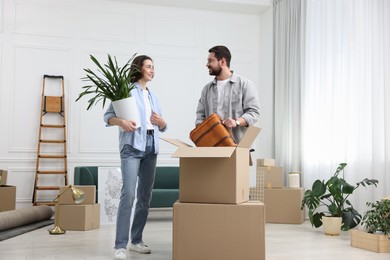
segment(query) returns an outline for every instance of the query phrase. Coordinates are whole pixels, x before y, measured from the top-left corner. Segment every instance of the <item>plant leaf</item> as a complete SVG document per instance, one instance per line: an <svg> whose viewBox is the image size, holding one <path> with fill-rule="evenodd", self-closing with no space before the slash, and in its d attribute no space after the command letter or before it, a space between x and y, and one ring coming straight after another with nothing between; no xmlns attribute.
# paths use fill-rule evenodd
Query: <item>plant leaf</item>
<svg viewBox="0 0 390 260"><path fill-rule="evenodd" d="M78 101L85 96L93 95L93 97L88 100L89 106L88 104L87 111L94 105L101 101L102 101L104 109L107 99L114 101L129 97L131 91L134 87L134 83L131 82L135 71L131 71L131 64L137 54L135 52L123 67L120 67L115 56L113 58L109 53L107 56L107 63L103 65L91 54L90 58L97 68L97 73L88 68L83 69L87 75L80 79L93 84L82 86L83 91L79 95L75 101Z"/></svg>

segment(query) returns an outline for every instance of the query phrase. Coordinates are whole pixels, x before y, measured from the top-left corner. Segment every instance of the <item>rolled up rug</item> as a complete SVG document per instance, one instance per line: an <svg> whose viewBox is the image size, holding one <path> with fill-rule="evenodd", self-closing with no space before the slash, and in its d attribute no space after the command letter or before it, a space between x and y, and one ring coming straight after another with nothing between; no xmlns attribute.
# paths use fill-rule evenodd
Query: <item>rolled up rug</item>
<svg viewBox="0 0 390 260"><path fill-rule="evenodd" d="M26 225L44 220L49 219L53 216L53 211L50 206L44 205L35 206L30 208L25 208L13 210L8 211L0 212L0 231L1 231L17 227Z"/></svg>

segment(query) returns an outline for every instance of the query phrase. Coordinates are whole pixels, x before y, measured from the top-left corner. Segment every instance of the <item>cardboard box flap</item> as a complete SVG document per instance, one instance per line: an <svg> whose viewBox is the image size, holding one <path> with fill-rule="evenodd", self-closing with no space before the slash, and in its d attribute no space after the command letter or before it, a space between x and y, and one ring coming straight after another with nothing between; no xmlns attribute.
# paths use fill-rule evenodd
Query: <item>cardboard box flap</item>
<svg viewBox="0 0 390 260"><path fill-rule="evenodd" d="M7 185L7 171L5 170L0 170L0 186L5 185Z"/></svg>
<svg viewBox="0 0 390 260"><path fill-rule="evenodd" d="M161 139L178 147L192 147L192 146L177 139L161 138L160 136L160 140Z"/></svg>
<svg viewBox="0 0 390 260"><path fill-rule="evenodd" d="M231 157L236 148L237 147L199 147L193 148L195 147L180 147L172 156L172 157L179 158L227 158Z"/></svg>
<svg viewBox="0 0 390 260"><path fill-rule="evenodd" d="M257 136L260 132L261 130L262 129L254 126L249 126L243 137L242 136L240 143L236 146L243 148L250 148Z"/></svg>

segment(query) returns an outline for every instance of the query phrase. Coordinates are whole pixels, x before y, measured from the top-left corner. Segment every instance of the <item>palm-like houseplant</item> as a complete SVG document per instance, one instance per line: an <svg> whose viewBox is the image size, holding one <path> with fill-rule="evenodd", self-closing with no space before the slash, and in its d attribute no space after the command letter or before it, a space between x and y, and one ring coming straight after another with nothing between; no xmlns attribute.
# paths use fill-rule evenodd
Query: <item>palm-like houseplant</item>
<svg viewBox="0 0 390 260"><path fill-rule="evenodd" d="M137 54L134 54L123 67L118 66L118 63L115 56L113 59L109 53L107 64L102 65L93 55L89 56L98 69L98 74L88 68L84 69L87 75L81 79L91 83L82 87L84 90L79 95L76 101L80 100L82 97L92 95L92 96L88 101L89 104L86 110L89 110L92 106L102 100L104 108L107 99L114 101L122 100L131 96L130 91L135 87L131 80L134 76L137 70L131 67L131 63Z"/></svg>
<svg viewBox="0 0 390 260"><path fill-rule="evenodd" d="M335 172L327 181L317 179L313 184L311 190L307 190L305 191L301 206L302 210L306 205L309 211L308 213L311 224L317 228L323 225L322 216L341 217L342 219L342 223L341 230L346 231L357 226L360 222L362 218L361 214L356 210L348 199L350 195L352 195L355 190L361 186L365 187L371 185L377 186L378 181L374 179L368 179L366 178L359 182L354 186L348 183L344 178L344 168L348 165L345 163L340 163Z"/></svg>

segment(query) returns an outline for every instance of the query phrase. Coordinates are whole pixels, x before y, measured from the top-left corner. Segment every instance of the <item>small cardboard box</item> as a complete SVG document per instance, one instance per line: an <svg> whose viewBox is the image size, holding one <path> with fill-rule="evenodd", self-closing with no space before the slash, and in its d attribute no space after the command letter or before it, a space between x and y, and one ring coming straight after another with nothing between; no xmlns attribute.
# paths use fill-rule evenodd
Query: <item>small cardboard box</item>
<svg viewBox="0 0 390 260"><path fill-rule="evenodd" d="M85 199L78 205L95 204L96 198L96 186L94 185L83 185L79 186L73 186L76 188L83 191L86 194ZM73 199L72 197L72 193L71 189L69 189L68 190L69 186L63 186L65 187L60 187L59 193L60 195L63 191L64 192L60 197L58 202L59 204L68 205L72 205L76 204ZM68 189L67 191L64 190Z"/></svg>
<svg viewBox="0 0 390 260"><path fill-rule="evenodd" d="M351 229L350 231L351 239L351 246L379 253L390 253L390 239L385 235L377 234L373 234L363 231L355 229Z"/></svg>
<svg viewBox="0 0 390 260"><path fill-rule="evenodd" d="M305 213L303 208L301 211L301 202L303 198L304 192L304 188L264 188L264 202L266 209L266 222L269 223L294 224L302 224L305 220Z"/></svg>
<svg viewBox="0 0 390 260"><path fill-rule="evenodd" d="M100 227L100 204L91 204L87 205L56 205L55 216L56 214L56 220L58 224L61 228L65 230L82 231L93 229Z"/></svg>
<svg viewBox="0 0 390 260"><path fill-rule="evenodd" d="M0 168L0 186L6 185L7 183L7 171L5 170L1 170Z"/></svg>
<svg viewBox="0 0 390 260"><path fill-rule="evenodd" d="M264 204L260 202L249 202L237 205L227 204L182 203L176 202L173 206L173 260L223 260L235 260L239 259L252 260L265 260L265 241Z"/></svg>
<svg viewBox="0 0 390 260"><path fill-rule="evenodd" d="M162 139L179 147L172 156L180 159L179 198L179 202L210 203L235 204L243 203L249 200L249 162L250 160L249 149L255 139L261 130L260 128L249 126L237 147L193 147L176 139Z"/></svg>
<svg viewBox="0 0 390 260"><path fill-rule="evenodd" d="M257 159L257 166L276 166L275 163L275 159Z"/></svg>
<svg viewBox="0 0 390 260"><path fill-rule="evenodd" d="M14 186L4 185L6 186L0 186L0 212L4 211L15 210L16 206L16 187Z"/></svg>
<svg viewBox="0 0 390 260"><path fill-rule="evenodd" d="M257 166L256 173L256 186L261 186L269 188L280 188L284 187L284 176L283 167L263 166Z"/></svg>

